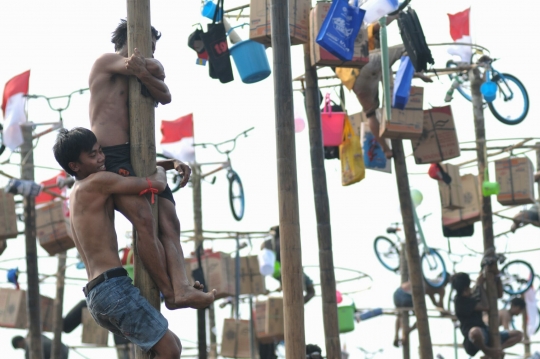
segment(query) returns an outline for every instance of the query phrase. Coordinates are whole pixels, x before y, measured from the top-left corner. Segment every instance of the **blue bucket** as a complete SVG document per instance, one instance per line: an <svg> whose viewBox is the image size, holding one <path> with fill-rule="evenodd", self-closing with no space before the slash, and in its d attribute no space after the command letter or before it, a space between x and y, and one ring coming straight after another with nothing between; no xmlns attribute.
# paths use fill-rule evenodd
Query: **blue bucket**
<svg viewBox="0 0 540 359"><path fill-rule="evenodd" d="M492 102L496 97L497 86L496 83L491 81L487 81L481 85L480 90L483 95L486 102Z"/></svg>
<svg viewBox="0 0 540 359"><path fill-rule="evenodd" d="M212 1L209 0L204 3L201 13L204 16L212 20L213 20L216 9L216 4ZM221 8L217 15L217 19L221 19L222 17L222 11Z"/></svg>
<svg viewBox="0 0 540 359"><path fill-rule="evenodd" d="M258 82L268 77L271 72L264 45L260 43L250 40L245 40L233 45L230 49L230 53L233 58L239 73L243 82L249 84Z"/></svg>

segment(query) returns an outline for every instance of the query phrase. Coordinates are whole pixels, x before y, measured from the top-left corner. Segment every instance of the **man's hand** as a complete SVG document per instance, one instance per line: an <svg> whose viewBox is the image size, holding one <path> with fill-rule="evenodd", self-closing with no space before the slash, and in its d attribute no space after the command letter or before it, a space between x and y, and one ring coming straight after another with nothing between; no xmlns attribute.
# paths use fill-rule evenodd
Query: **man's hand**
<svg viewBox="0 0 540 359"><path fill-rule="evenodd" d="M138 77L140 77L140 76L148 71L146 67L146 60L140 53L136 47L133 54L130 57L125 60L126 68L128 70L134 75Z"/></svg>
<svg viewBox="0 0 540 359"><path fill-rule="evenodd" d="M180 161L176 160L175 159L174 165L174 169L183 177L181 182L180 185L181 188L185 186L188 182L191 174L191 168L186 164Z"/></svg>

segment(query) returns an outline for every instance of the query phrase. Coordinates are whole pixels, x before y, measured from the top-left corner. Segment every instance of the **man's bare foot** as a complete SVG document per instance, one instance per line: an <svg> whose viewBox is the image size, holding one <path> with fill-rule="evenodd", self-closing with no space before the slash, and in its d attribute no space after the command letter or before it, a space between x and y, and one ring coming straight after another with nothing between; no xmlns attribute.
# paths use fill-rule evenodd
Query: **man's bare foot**
<svg viewBox="0 0 540 359"><path fill-rule="evenodd" d="M393 342L393 346L397 348L399 347L399 339L397 338L395 338Z"/></svg>
<svg viewBox="0 0 540 359"><path fill-rule="evenodd" d="M420 78L423 82L430 83L434 82L433 81L430 77L421 72L416 72L414 75L414 77Z"/></svg>
<svg viewBox="0 0 540 359"><path fill-rule="evenodd" d="M194 288L200 290L201 292L204 288L204 285L199 282L200 281L196 281L193 286Z"/></svg>
<svg viewBox="0 0 540 359"><path fill-rule="evenodd" d="M203 309L207 307L214 302L216 293L215 289L208 293L205 293L202 291L203 285L198 282L193 286L188 286L184 287L184 291L180 294L175 296L174 301L167 299L165 300L165 304L168 309L171 310L186 308Z"/></svg>
<svg viewBox="0 0 540 359"><path fill-rule="evenodd" d="M391 159L393 156L393 151L389 149L385 151L385 156L387 159Z"/></svg>

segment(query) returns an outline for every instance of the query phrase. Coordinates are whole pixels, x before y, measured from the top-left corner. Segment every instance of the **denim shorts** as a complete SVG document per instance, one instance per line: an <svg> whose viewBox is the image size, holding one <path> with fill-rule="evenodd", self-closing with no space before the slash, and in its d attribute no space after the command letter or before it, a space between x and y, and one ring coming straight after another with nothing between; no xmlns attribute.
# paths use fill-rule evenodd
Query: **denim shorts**
<svg viewBox="0 0 540 359"><path fill-rule="evenodd" d="M115 334L124 337L147 352L165 335L168 329L168 322L161 313L152 306L140 293L139 289L131 285L132 281L128 276L124 276L109 279L92 289L88 295L87 299L88 310L96 322L103 327Z"/></svg>
<svg viewBox="0 0 540 359"><path fill-rule="evenodd" d="M400 287L394 292L393 301L394 299L394 304L396 308L413 308L412 295L406 292Z"/></svg>

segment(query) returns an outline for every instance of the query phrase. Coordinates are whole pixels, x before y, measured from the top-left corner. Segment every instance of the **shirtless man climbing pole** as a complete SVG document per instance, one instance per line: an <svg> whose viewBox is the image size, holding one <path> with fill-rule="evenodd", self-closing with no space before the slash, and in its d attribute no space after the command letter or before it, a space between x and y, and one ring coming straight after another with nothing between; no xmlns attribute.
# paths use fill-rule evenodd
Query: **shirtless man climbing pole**
<svg viewBox="0 0 540 359"><path fill-rule="evenodd" d="M96 60L89 75L90 99L90 119L91 127L105 153L105 163L107 170L124 176L135 176L130 160L128 104L128 76L136 76L143 86L145 93L161 104L167 104L172 100L169 90L163 81L165 77L163 66L155 59L142 57L137 49L128 58L127 39L127 22L122 20L111 36L117 53L105 53ZM199 291L190 285L184 264L184 257L180 242L180 224L176 214L175 203L169 186L159 195L158 208L158 232L159 242L154 236L153 219L150 205L145 198L118 194L114 195L115 206L134 225L141 240L152 238L158 242L158 252L164 252L166 260L166 271L158 275L169 276L174 292L170 297L164 295L167 308L172 309L187 307L199 308L208 306L214 299L213 294ZM169 160L156 163L166 169L175 169L185 176L180 186L185 186L189 178L191 168L180 161ZM152 256L157 256L156 252L138 251L147 270ZM162 35L152 26L152 51L155 51L156 42ZM156 283L166 280L153 278Z"/></svg>
<svg viewBox="0 0 540 359"><path fill-rule="evenodd" d="M137 177L124 177L106 171L105 157L95 135L89 130L84 128L75 128L70 131L61 129L53 149L55 158L65 171L77 179L70 194L70 212L72 237L86 269L89 282L83 288L89 311L97 323L115 334L126 338L147 352L151 351L155 354L154 358L180 358L181 348L180 340L168 328L168 323L161 313L148 302L133 285L119 258L117 238L114 226L114 203L113 196L118 194L137 197L152 188L161 193L166 187L165 169L158 167L157 172L145 179ZM145 264L156 283L165 296L172 296L172 288L166 275L162 276L159 272L165 272L164 256L150 256L151 262ZM138 244L140 253L148 252L157 254L159 242L149 238L141 238ZM200 287L198 282L195 287Z"/></svg>

